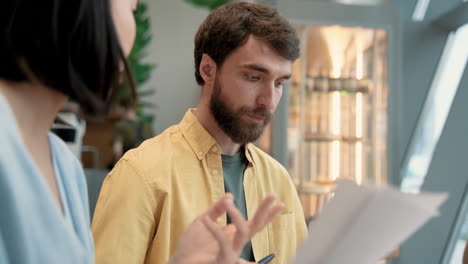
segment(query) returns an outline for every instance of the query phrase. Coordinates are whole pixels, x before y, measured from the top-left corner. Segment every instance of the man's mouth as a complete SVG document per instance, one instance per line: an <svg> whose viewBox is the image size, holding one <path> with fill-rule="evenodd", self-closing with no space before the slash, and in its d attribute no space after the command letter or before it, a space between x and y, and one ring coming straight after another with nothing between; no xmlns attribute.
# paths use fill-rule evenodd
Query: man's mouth
<svg viewBox="0 0 468 264"><path fill-rule="evenodd" d="M263 115L247 114L248 119L250 119L250 121L257 123L264 123L267 118L267 117Z"/></svg>

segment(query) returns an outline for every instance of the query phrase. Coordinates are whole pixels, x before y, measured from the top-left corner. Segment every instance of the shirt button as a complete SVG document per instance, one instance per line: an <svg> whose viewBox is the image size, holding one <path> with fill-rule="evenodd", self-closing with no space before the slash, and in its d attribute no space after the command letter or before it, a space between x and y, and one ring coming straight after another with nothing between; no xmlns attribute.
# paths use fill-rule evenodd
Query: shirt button
<svg viewBox="0 0 468 264"><path fill-rule="evenodd" d="M212 170L211 174L214 176L216 176L218 173L218 171L216 170Z"/></svg>
<svg viewBox="0 0 468 264"><path fill-rule="evenodd" d="M216 153L217 151L217 147L215 146L211 149L212 151L212 152Z"/></svg>
<svg viewBox="0 0 468 264"><path fill-rule="evenodd" d="M198 155L201 156L203 155L203 152L199 152Z"/></svg>

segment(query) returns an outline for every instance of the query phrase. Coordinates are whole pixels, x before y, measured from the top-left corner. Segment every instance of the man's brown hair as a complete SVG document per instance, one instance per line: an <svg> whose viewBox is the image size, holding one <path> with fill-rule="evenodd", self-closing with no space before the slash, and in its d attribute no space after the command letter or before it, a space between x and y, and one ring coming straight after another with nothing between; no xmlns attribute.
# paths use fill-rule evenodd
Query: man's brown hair
<svg viewBox="0 0 468 264"><path fill-rule="evenodd" d="M214 10L205 20L199 28L195 38L195 48L194 52L195 66L195 74L196 80L199 85L203 85L204 81L199 71L199 68L203 54L207 54L214 60L218 67L220 67L228 55L237 48L243 45L251 34L267 42L279 55L288 60L293 61L299 57L299 40L293 27L288 23L286 19L280 16L276 9L253 3L240 2L226 5Z"/></svg>

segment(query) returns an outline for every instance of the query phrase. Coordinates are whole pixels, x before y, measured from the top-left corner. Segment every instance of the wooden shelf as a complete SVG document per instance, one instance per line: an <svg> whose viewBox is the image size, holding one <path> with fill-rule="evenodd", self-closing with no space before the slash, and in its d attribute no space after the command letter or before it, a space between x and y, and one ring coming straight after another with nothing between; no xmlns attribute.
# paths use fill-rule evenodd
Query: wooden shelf
<svg viewBox="0 0 468 264"><path fill-rule="evenodd" d="M297 188L300 193L300 194L317 195L322 195L329 194L335 191L336 185L333 181L328 183L304 183L297 185Z"/></svg>
<svg viewBox="0 0 468 264"><path fill-rule="evenodd" d="M340 141L348 143L352 143L363 142L363 138L353 137L348 137L336 135L319 134L311 133L307 133L304 137L304 141L307 142L323 142Z"/></svg>

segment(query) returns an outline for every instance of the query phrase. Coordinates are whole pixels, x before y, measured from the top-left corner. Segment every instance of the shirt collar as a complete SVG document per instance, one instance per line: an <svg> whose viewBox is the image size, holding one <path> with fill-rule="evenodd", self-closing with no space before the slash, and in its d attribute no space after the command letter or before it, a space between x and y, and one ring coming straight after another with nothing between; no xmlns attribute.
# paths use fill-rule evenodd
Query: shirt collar
<svg viewBox="0 0 468 264"><path fill-rule="evenodd" d="M182 133L190 146L199 160L203 159L210 150L217 154L221 154L221 150L215 139L211 136L201 124L193 113L197 109L189 109L184 116L182 120L179 124ZM213 148L216 147L216 149Z"/></svg>
<svg viewBox="0 0 468 264"><path fill-rule="evenodd" d="M255 165L255 155L254 148L255 148L254 144L250 143L247 143L245 146L245 155L248 161L254 165Z"/></svg>

